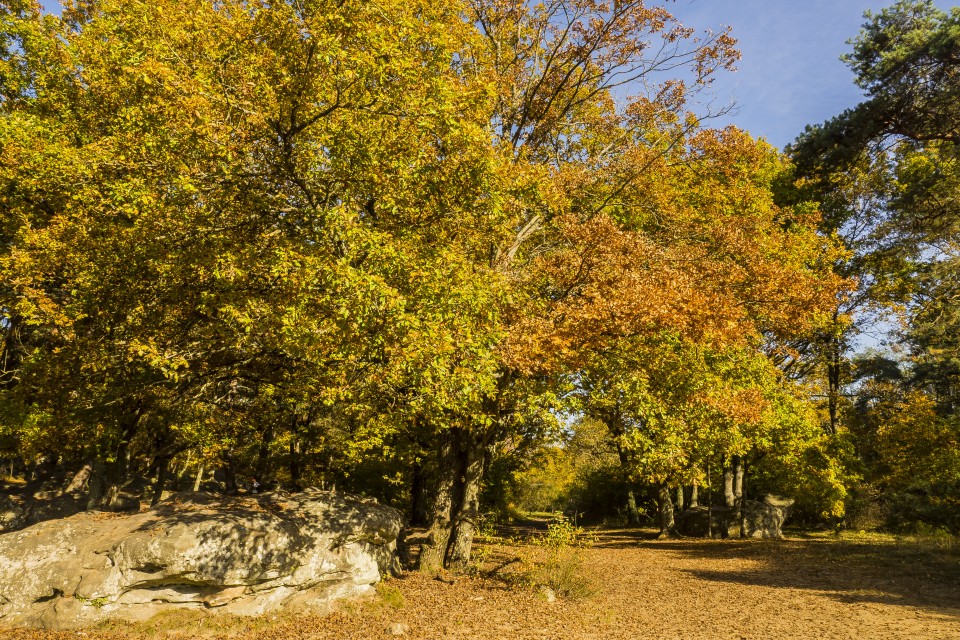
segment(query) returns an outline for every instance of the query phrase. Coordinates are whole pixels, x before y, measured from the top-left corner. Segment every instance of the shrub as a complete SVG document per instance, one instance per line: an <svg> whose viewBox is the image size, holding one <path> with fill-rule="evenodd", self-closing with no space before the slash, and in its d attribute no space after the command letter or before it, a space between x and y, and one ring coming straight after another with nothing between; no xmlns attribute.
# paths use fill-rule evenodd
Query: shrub
<svg viewBox="0 0 960 640"><path fill-rule="evenodd" d="M534 539L532 543L544 550L541 556L532 568L531 577L533 585L548 587L558 596L570 599L578 599L588 597L594 593L594 586L583 574L583 549L593 543L582 528L575 526L568 520L562 518L549 524L546 534Z"/></svg>

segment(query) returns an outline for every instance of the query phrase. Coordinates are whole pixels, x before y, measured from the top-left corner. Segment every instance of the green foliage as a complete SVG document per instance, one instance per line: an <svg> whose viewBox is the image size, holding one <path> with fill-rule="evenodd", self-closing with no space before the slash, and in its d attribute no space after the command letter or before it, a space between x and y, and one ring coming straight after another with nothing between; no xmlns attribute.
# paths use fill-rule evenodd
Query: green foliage
<svg viewBox="0 0 960 640"><path fill-rule="evenodd" d="M546 444L531 451L522 460L515 457L500 457L492 464L486 476L483 503L506 516L563 512L579 521L601 522L608 519L616 521L622 517L618 512L626 502L627 479L622 469L605 425L591 420L585 420L577 423L561 442Z"/></svg>
<svg viewBox="0 0 960 640"><path fill-rule="evenodd" d="M463 257L471 239L436 247L433 242L444 221L466 222L462 208L436 201L437 172L485 180L483 148L462 120L473 97L450 89L460 81L445 62L462 43L456 34L461 20L452 5L390 6L390 27L359 6L283 5L253 4L248 11L208 2L152 3L101 2L96 12L66 9L62 20L28 11L4 14L5 35L19 45L9 50L0 136L4 158L4 251L0 258L2 323L22 355L3 403L28 414L15 427L25 456L52 449L77 458L114 459L120 446L151 455L200 448L208 458L251 460L259 449L291 445L303 454L339 461L327 473L335 481L338 473L398 427L390 421L371 419L379 410L371 400L412 372L446 371L454 343L469 353L467 317L494 313L497 281L479 273ZM441 409L467 385L448 377L444 394L434 385L423 390ZM444 196L468 205L476 181L443 186ZM497 324L476 331L474 350L489 369L488 341ZM426 142L442 131L448 148L442 153ZM359 108L366 103L395 114L389 119ZM423 47L407 38L412 31L435 46ZM457 370L481 383L470 363ZM439 295L456 282L458 295ZM420 124L398 129L403 118Z"/></svg>
<svg viewBox="0 0 960 640"><path fill-rule="evenodd" d="M743 456L749 468L750 491L795 496L800 510L816 521L843 515L846 483L851 480L840 447L841 438L827 436L805 390L782 377L769 358L748 349L711 350L666 337L649 343L632 343L584 374L583 409L607 425L608 435L619 449L622 471L632 483L704 484L707 465L719 470L726 456Z"/></svg>
<svg viewBox="0 0 960 640"><path fill-rule="evenodd" d="M862 437L869 443L871 480L883 491L877 499L883 502L885 524L899 530L909 530L917 522L945 528L957 534L960 523L960 423L955 415L943 414L932 395L917 390L902 394L887 385L886 393L881 394L880 383L873 383L872 393L875 399L859 416Z"/></svg>
<svg viewBox="0 0 960 640"><path fill-rule="evenodd" d="M599 421L585 417L577 422L574 429L565 443L564 449L573 459L572 465L576 470L576 479L570 491L574 502L581 512L588 509L591 477L597 475L602 477L611 476L622 482L622 472L615 469L620 465L615 445L611 440L608 427Z"/></svg>
<svg viewBox="0 0 960 640"><path fill-rule="evenodd" d="M540 452L530 462L528 468L515 473L512 479L511 504L522 512L550 512L561 511L567 506L566 498L575 480L577 471L576 462L566 450L559 447L547 447Z"/></svg>
<svg viewBox="0 0 960 640"><path fill-rule="evenodd" d="M847 428L841 435L847 461L863 481L852 500L857 513L872 514L868 519L905 530L919 522L956 529L956 382L958 378L956 291L957 240L960 229L960 178L957 131L960 120L960 82L956 54L960 44L960 10L940 11L931 0L902 0L875 14L869 14L846 59L867 99L824 124L809 128L790 149L806 197L822 201L828 229L847 238L852 257L837 268L859 279L860 289L842 308L854 315L847 336L876 312L899 314L901 328L897 340L906 347L895 357L865 356L844 369L840 361L850 340L840 339L832 359L838 363L829 390L832 418L840 408ZM844 388L855 400L845 403L839 398Z"/></svg>
<svg viewBox="0 0 960 640"><path fill-rule="evenodd" d="M855 455L849 436L845 431L832 435L825 433L820 419L809 402L788 390L777 395L773 409L768 415L769 427L762 442L758 445L751 466L749 491L755 495L769 493L794 497L797 516L805 521L818 523L836 520L845 514L848 487L858 479L855 470Z"/></svg>
<svg viewBox="0 0 960 640"><path fill-rule="evenodd" d="M531 543L546 548L554 553L569 547L582 548L591 545L591 540L586 534L584 529L573 524L569 519L562 517L549 523L545 534L531 539Z"/></svg>
<svg viewBox="0 0 960 640"><path fill-rule="evenodd" d="M378 596L383 604L392 609L402 609L406 604L405 598L399 588L390 584L389 582L382 581L377 583L376 590Z"/></svg>
<svg viewBox="0 0 960 640"><path fill-rule="evenodd" d="M569 599L580 599L591 596L595 590L589 579L583 573L583 549L589 546L592 542L583 529L574 525L568 519L563 518L548 524L547 533L529 540L534 545L545 550L534 562L533 567L529 569L528 580L538 587L547 587L558 596Z"/></svg>
<svg viewBox="0 0 960 640"><path fill-rule="evenodd" d="M293 489L314 483L373 495L399 507L414 502L413 479L449 490L458 502L436 522L473 522L479 508L473 497L487 471L486 497L508 508L543 509L596 502L615 485L695 481L722 455L767 455L799 474L830 467L830 448L807 433L803 403L782 401L786 385L761 350L771 336L782 341L827 325L847 277L831 268L845 254L803 195L778 204L773 190L791 170L782 154L740 130L704 130L694 109L695 94L739 57L727 31L695 35L658 6L576 0L561 5L458 0L268 2L261 0L100 0L67 6L58 18L25 1L0 6L0 430L0 446L30 461L49 455L69 467L91 462L95 481L115 488L167 465L223 474L225 488L250 475ZM910 155L903 182L926 183L935 171ZM659 70L684 67L691 82L658 77ZM620 100L625 85L643 81L646 92ZM565 555L558 580L567 581L577 564ZM824 488L817 501L837 500Z"/></svg>
<svg viewBox="0 0 960 640"><path fill-rule="evenodd" d="M106 605L109 601L109 598L105 596L94 598L85 598L79 595L75 594L74 598L84 604L99 609Z"/></svg>

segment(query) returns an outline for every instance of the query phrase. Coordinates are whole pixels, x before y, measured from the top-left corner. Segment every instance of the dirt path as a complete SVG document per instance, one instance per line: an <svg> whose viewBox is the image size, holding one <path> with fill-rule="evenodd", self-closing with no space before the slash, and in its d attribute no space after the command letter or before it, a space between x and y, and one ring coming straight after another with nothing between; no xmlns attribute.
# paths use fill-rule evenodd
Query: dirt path
<svg viewBox="0 0 960 640"><path fill-rule="evenodd" d="M213 618L180 621L181 637L228 635L258 640L277 638L390 638L390 625L405 624L405 638L507 638L528 639L753 638L960 639L960 565L956 556L944 556L910 547L834 541L824 538L775 542L751 541L656 541L644 539L642 532L619 531L602 533L594 546L584 551L584 569L594 583L596 594L583 600L547 602L535 589L509 588L495 578L459 578L451 585L414 573L389 581L381 590L383 597L376 602L349 605L331 616L286 616L223 626ZM125 629L59 633L11 631L1 635L13 638L121 638L166 636L165 630Z"/></svg>

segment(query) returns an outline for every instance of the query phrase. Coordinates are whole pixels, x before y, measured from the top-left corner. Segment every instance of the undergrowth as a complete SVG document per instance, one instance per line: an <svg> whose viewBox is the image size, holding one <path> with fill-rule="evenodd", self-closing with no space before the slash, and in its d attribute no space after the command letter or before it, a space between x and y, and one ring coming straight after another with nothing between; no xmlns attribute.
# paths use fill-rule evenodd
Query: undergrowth
<svg viewBox="0 0 960 640"><path fill-rule="evenodd" d="M490 577L495 577L513 586L536 589L541 593L552 592L555 596L573 600L589 597L597 591L585 574L583 550L593 543L593 538L587 535L583 528L575 526L566 518L560 518L548 524L546 532L523 540L489 535L483 536L486 543L477 549L475 555L475 566L477 571ZM503 554L506 549L514 550L514 554ZM494 563L495 556L501 556L500 562Z"/></svg>
<svg viewBox="0 0 960 640"><path fill-rule="evenodd" d="M376 584L376 591L380 601L386 606L392 609L401 609L406 605L405 598L398 587L388 584L385 580Z"/></svg>

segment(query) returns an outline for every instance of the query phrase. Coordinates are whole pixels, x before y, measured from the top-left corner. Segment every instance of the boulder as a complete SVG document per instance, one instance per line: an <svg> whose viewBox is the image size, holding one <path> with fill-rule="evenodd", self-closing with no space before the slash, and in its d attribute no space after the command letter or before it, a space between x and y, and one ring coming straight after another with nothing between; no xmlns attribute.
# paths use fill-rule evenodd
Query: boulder
<svg viewBox="0 0 960 640"><path fill-rule="evenodd" d="M792 509L795 500L771 495L767 495L761 501L745 500L743 506L743 517L746 536L753 538L783 538L782 527ZM693 537L709 537L708 524L709 516L707 507L699 507L676 513L676 527L680 534ZM741 524L735 509L714 505L712 512L714 535L720 534L724 537L740 537Z"/></svg>
<svg viewBox="0 0 960 640"><path fill-rule="evenodd" d="M772 495L767 495L760 501L744 500L743 515L747 537L756 538L783 538L782 527L791 512L795 500Z"/></svg>
<svg viewBox="0 0 960 640"><path fill-rule="evenodd" d="M24 503L25 501L23 497L18 495L0 494L0 532L16 530L28 525L29 515L29 511Z"/></svg>
<svg viewBox="0 0 960 640"><path fill-rule="evenodd" d="M207 609L251 616L286 606L327 608L334 599L370 593L383 574L397 570L396 541L401 525L400 513L391 508L341 493L308 490L294 495L268 494L227 500L204 494L178 494L155 508L135 514L89 512L36 524L19 531L0 535L0 623L47 628L67 628L111 619L142 620L168 609Z"/></svg>

